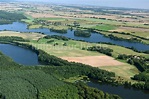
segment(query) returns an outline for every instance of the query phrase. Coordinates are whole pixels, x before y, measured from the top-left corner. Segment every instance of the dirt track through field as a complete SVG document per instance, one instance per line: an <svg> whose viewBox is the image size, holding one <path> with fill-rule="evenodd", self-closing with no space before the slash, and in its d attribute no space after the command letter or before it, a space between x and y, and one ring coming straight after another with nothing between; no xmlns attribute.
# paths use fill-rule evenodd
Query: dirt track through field
<svg viewBox="0 0 149 99"><path fill-rule="evenodd" d="M62 59L67 60L70 62L76 62L85 64L90 65L94 67L107 66L117 66L124 65L124 63L118 61L111 57L107 56L87 56L83 57L61 57Z"/></svg>

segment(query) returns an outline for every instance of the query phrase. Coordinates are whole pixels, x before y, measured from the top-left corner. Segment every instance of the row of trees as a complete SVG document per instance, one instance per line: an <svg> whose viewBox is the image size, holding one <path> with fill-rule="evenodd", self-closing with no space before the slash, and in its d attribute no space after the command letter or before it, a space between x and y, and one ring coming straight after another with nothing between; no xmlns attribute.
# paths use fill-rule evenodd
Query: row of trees
<svg viewBox="0 0 149 99"><path fill-rule="evenodd" d="M1 36L0 38L0 42L12 42L16 41L25 42L29 42L29 40L26 40L21 37L11 36Z"/></svg>
<svg viewBox="0 0 149 99"><path fill-rule="evenodd" d="M57 29L51 28L50 31L53 32L60 33L64 34L67 33L67 29Z"/></svg>
<svg viewBox="0 0 149 99"><path fill-rule="evenodd" d="M113 34L109 34L108 37L112 38L110 39L121 40L126 40L130 42L141 42L141 40L139 39L134 37L127 39L120 37L114 36Z"/></svg>
<svg viewBox="0 0 149 99"><path fill-rule="evenodd" d="M51 35L48 35L43 38L47 39L51 39L52 38L60 40L68 41L70 39L64 36L54 35L49 36Z"/></svg>
<svg viewBox="0 0 149 99"><path fill-rule="evenodd" d="M112 55L113 50L109 48L98 46L94 46L92 47L88 47L88 49L86 50L93 51L97 51L97 52L105 54L109 56L113 56Z"/></svg>
<svg viewBox="0 0 149 99"><path fill-rule="evenodd" d="M139 70L142 72L148 69L149 69L149 65L147 63L147 59L143 57L134 55L133 55L119 54L117 58L118 59L126 60L127 62L128 63L132 65L135 65L138 69Z"/></svg>

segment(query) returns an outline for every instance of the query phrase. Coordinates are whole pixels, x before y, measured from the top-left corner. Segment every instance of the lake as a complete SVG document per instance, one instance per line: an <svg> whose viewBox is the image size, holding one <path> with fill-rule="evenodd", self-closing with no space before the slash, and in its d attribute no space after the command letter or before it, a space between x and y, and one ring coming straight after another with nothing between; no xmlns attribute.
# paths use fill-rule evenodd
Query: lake
<svg viewBox="0 0 149 99"><path fill-rule="evenodd" d="M88 86L96 88L105 92L111 93L112 94L116 94L123 98L124 99L149 99L149 91L140 90L134 89L130 88L132 89L126 88L123 86L112 86L111 84L107 84L103 83L105 84L95 82L91 81L93 82L88 82L87 84Z"/></svg>
<svg viewBox="0 0 149 99"><path fill-rule="evenodd" d="M7 56L9 56L11 58L17 63L24 65L38 65L39 64L38 61L38 57L36 53L28 49L22 48L17 46L6 44L0 44L0 51Z"/></svg>
<svg viewBox="0 0 149 99"><path fill-rule="evenodd" d="M92 32L91 37L87 38L83 37L80 37L74 36L74 31L72 31L68 29L67 31L68 32L64 34L53 32L52 33L49 29L45 28L32 29L28 29L27 27L27 24L26 23L16 22L11 23L13 24L0 25L0 29L1 31L4 30L16 31L21 32L39 32L43 33L47 35L62 35L69 38L76 40L83 40L89 42L103 42L110 43L122 46L131 48L132 47L140 51L142 51L149 50L149 45L147 45L140 43L125 41L119 40L115 40L104 36L98 33L93 33Z"/></svg>

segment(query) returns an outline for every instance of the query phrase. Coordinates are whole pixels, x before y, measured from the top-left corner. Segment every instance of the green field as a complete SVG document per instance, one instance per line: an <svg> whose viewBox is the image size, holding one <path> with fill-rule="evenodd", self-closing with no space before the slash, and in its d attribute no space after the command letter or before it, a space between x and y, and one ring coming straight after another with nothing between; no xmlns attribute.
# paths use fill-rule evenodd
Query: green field
<svg viewBox="0 0 149 99"><path fill-rule="evenodd" d="M80 18L85 20L88 21L99 22L105 24L113 25L116 26L114 25L118 26L122 26L120 25L125 26L131 27L136 26L142 28L149 28L149 27L141 23L137 23L133 22L134 23L130 22L121 22L108 20L99 19L87 18Z"/></svg>
<svg viewBox="0 0 149 99"><path fill-rule="evenodd" d="M71 57L80 56L93 56L104 55L97 52L94 52L90 51L82 50L82 48L87 48L92 46L96 46L107 47L113 49L113 53L112 53L115 58L120 54L126 54L135 55L139 55L143 56L148 57L148 54L140 53L133 51L133 50L118 46L114 45L102 44L90 43L78 41L72 40L66 41L54 39L53 38L51 39L43 39L45 38L41 39L37 42L36 41L32 41L30 44L36 47L45 51L50 54L57 56L73 56ZM51 41L49 40L53 40L55 41L47 44L47 41ZM64 43L68 44L66 45L68 46L63 46ZM58 45L54 46L55 43L58 43Z"/></svg>
<svg viewBox="0 0 149 99"><path fill-rule="evenodd" d="M107 30L112 30L116 29L116 26L104 24L100 24L102 25L98 25L94 27L91 27L98 30L109 31Z"/></svg>
<svg viewBox="0 0 149 99"><path fill-rule="evenodd" d="M54 18L50 17L52 18L39 18L37 19L42 20L53 21L65 21L67 19L63 18Z"/></svg>
<svg viewBox="0 0 149 99"><path fill-rule="evenodd" d="M110 71L115 72L117 76L119 76L126 80L126 79L131 81L131 79L130 78L134 76L134 75L139 73L139 72L136 68L135 66L127 64L120 66L104 66L99 68L102 69ZM132 80L132 82L133 82L133 81Z"/></svg>
<svg viewBox="0 0 149 99"><path fill-rule="evenodd" d="M68 56L73 57L89 56L93 56L104 55L97 52L93 52L84 50L81 49L84 47L90 46L88 44L88 43L77 41L72 40L66 41L54 39L40 39L38 42L34 41L33 40L30 44L34 46L39 49L41 49L50 54L53 55L60 57L65 56L70 57ZM47 41L51 41L49 40L53 40L55 41L47 44ZM65 43L68 45L66 46L62 45ZM58 45L54 46L55 43L58 43Z"/></svg>

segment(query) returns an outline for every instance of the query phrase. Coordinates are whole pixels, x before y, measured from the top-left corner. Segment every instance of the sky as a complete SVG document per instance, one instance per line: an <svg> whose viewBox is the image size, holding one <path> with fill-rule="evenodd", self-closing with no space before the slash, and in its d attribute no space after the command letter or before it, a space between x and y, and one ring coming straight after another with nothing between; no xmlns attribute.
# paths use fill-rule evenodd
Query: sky
<svg viewBox="0 0 149 99"><path fill-rule="evenodd" d="M138 8L149 9L149 0L23 0L26 1L42 1L54 3L70 4L74 4L89 5L103 6L114 7L118 7L133 8ZM22 0L17 0L20 1Z"/></svg>

